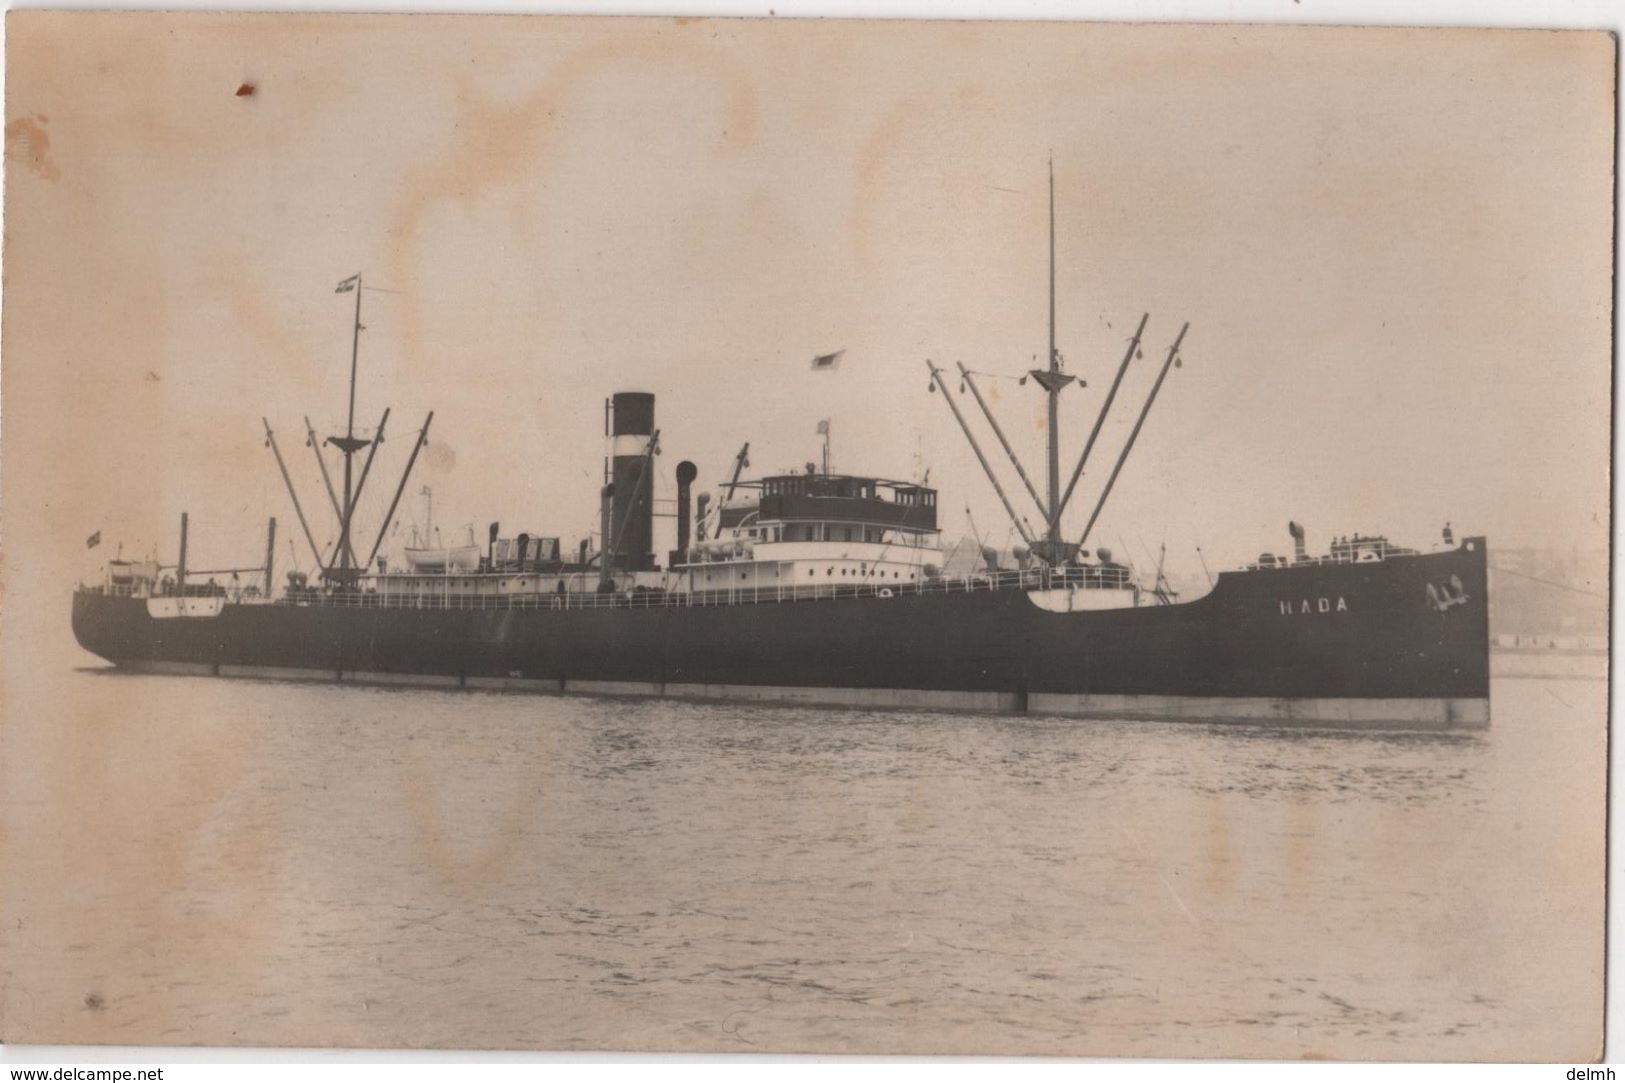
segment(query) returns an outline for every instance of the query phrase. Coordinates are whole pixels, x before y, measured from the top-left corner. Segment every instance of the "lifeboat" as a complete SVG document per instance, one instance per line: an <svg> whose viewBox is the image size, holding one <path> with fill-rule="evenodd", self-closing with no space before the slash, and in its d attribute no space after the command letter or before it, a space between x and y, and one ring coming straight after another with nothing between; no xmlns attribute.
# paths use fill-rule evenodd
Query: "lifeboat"
<svg viewBox="0 0 1625 1083"><path fill-rule="evenodd" d="M405 548L404 553L407 564L415 572L473 572L479 568L480 552L477 545L435 548Z"/></svg>

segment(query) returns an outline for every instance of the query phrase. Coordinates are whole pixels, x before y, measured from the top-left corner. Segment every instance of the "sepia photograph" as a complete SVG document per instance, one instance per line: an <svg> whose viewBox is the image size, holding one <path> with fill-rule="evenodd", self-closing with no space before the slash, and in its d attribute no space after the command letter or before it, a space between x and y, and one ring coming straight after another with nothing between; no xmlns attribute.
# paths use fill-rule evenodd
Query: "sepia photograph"
<svg viewBox="0 0 1625 1083"><path fill-rule="evenodd" d="M12 1045L1594 1063L1604 1052L1617 39L1601 30L949 20L11 10L6 19L4 257L0 383L0 1040Z"/></svg>

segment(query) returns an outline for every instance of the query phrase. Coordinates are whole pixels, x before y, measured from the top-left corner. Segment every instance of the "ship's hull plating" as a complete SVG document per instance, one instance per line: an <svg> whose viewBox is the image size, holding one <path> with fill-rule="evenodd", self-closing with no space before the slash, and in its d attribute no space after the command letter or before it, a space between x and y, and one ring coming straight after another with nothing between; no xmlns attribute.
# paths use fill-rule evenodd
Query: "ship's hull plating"
<svg viewBox="0 0 1625 1083"><path fill-rule="evenodd" d="M1040 607L1022 590L932 592L776 603L642 608L351 608L322 605L224 604L214 617L153 617L144 599L80 592L74 598L74 633L85 648L125 668L220 675L356 680L371 683L1055 714L1094 717L1455 728L1482 728L1490 721L1485 546L1471 538L1455 550L1368 563L1321 564L1222 574L1208 596L1180 605L1056 613Z"/></svg>

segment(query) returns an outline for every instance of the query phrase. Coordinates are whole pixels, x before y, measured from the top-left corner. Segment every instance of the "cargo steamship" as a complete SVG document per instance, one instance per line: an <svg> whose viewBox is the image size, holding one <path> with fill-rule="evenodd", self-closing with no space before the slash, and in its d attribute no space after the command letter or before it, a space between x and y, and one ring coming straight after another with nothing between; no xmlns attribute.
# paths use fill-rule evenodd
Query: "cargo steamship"
<svg viewBox="0 0 1625 1083"><path fill-rule="evenodd" d="M1323 556L1308 553L1303 529L1291 523L1292 552L1219 573L1203 596L1181 600L1158 574L1150 583L1087 539L1185 338L1176 337L1078 542L1062 538L1061 520L1147 327L1142 317L1064 492L1060 484L1056 402L1071 382L1054 345L1054 181L1051 185L1049 363L1026 374L1049 398L1047 496L1040 496L966 368L958 373L1036 507L1044 528L1032 529L993 469L942 370L930 364L930 380L969 441L1024 544L968 575L946 574L936 490L921 482L818 470L746 479L747 443L714 494L694 492L698 469L686 460L675 468L676 548L656 560L652 509L660 438L652 394L622 391L606 402L607 456L598 535L567 551L555 535L491 531L484 545L409 547L399 567L379 555L434 416L424 420L369 554L360 559L354 517L390 412L370 438L357 437L354 421L362 285L359 274L338 287L357 296L346 433L312 444L328 480L328 445L342 456L342 484L327 484L339 531L331 552L318 548L269 422L264 430L320 573L274 579L275 518L253 583L222 586L187 568L187 520L183 514L176 565L116 560L73 595L72 626L80 645L125 670L533 691L1177 720L1449 729L1489 725L1487 566L1484 538L1451 535L1424 553L1372 535L1338 538Z"/></svg>

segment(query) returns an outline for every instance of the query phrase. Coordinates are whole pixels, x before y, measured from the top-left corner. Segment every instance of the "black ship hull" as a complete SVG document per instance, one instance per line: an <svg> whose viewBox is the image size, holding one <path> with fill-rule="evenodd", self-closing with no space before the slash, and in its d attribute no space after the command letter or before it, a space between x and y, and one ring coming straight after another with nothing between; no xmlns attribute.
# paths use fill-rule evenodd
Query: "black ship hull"
<svg viewBox="0 0 1625 1083"><path fill-rule="evenodd" d="M549 601L418 608L354 598L354 604L235 603L221 599L146 599L83 590L74 595L73 628L82 647L124 668L176 672L523 690L1038 713L1090 717L1458 728L1488 726L1489 692L1485 545L1475 537L1449 551L1363 563L1313 563L1221 574L1210 594L1188 603L1071 612L1043 609L1025 589L975 589L975 584L813 600L575 608Z"/></svg>

